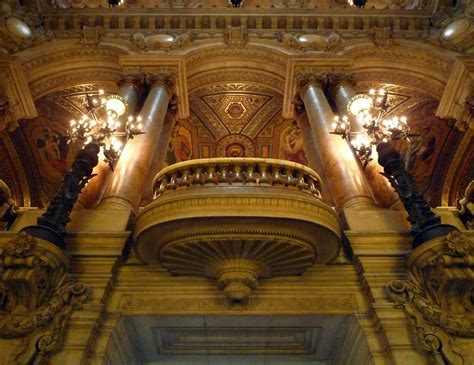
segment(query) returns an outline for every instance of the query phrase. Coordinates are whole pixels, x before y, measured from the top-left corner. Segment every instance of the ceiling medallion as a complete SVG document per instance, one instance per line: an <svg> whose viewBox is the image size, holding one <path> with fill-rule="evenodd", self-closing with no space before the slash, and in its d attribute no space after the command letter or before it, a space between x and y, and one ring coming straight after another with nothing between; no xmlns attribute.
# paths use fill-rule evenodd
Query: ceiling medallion
<svg viewBox="0 0 474 365"><path fill-rule="evenodd" d="M225 110L225 111L229 118L234 119L239 119L244 115L247 110L246 109L241 102L232 102L230 103L229 103Z"/></svg>

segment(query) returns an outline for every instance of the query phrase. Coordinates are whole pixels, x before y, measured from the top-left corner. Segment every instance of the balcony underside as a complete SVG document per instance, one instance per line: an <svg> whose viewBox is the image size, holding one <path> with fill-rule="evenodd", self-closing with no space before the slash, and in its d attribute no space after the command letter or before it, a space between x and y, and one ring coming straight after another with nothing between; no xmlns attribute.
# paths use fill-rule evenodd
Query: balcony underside
<svg viewBox="0 0 474 365"><path fill-rule="evenodd" d="M339 220L332 208L323 203L319 196L318 182L305 173L315 173L297 164L286 166L277 163L263 166L254 165L249 174L248 165L234 163L223 166L216 164L210 172L205 166L186 168L185 172L160 173L165 181L158 179L160 184L154 184L158 197L140 212L136 222L135 249L139 257L147 263L160 263L173 274L181 275L204 276L217 280L218 286L230 298L239 300L247 296L257 287L259 278L302 274L315 263L328 263L337 256L341 247ZM203 179L198 184L195 179ZM206 180L210 174L214 177Z"/></svg>

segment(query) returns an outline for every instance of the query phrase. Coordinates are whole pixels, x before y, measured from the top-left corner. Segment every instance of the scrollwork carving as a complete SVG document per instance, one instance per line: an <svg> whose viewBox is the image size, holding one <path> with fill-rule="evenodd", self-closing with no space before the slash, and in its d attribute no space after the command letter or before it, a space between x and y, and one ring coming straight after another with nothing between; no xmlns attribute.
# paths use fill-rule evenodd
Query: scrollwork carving
<svg viewBox="0 0 474 365"><path fill-rule="evenodd" d="M0 272L2 276L0 284L0 338L23 338L22 346L17 351L14 363L45 363L45 356L59 347L62 339L67 320L75 309L81 308L90 293L84 284L74 280L68 273L69 264L68 260L61 249L51 243L31 236L25 232L21 232L7 244L0 257Z"/></svg>
<svg viewBox="0 0 474 365"><path fill-rule="evenodd" d="M424 244L415 249L408 260L409 276L407 280L394 280L386 286L386 294L397 306L402 307L409 317L414 329L418 344L443 363L452 364L465 364L462 353L455 347L451 337L474 338L474 314L472 310L472 293L474 289L474 242L458 231L453 231L444 237L438 238Z"/></svg>

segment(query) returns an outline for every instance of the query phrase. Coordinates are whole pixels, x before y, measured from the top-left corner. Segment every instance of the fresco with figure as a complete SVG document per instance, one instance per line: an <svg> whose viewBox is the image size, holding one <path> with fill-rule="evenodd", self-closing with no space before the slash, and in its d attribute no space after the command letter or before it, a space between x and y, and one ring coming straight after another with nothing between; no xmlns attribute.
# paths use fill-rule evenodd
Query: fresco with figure
<svg viewBox="0 0 474 365"><path fill-rule="evenodd" d="M302 132L298 126L296 121L292 121L285 130L281 133L280 140L280 147L279 158L282 159L306 165L308 164L302 136Z"/></svg>

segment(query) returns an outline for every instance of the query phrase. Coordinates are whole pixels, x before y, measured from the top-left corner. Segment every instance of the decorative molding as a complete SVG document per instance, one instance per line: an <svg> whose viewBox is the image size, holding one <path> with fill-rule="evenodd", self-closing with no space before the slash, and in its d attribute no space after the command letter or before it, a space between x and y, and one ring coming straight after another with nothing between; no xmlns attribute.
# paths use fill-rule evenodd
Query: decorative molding
<svg viewBox="0 0 474 365"><path fill-rule="evenodd" d="M434 239L419 246L411 254L407 263L410 277L406 280L394 280L386 286L386 292L389 298L398 306L404 309L410 320L419 345L436 359L455 364L465 364L464 355L455 346L454 337L474 338L474 314L472 310L471 298L474 285L474 242L457 230L444 237Z"/></svg>
<svg viewBox="0 0 474 365"><path fill-rule="evenodd" d="M240 313L244 312L249 313L282 313L286 314L291 313L343 313L352 314L359 309L354 295L349 294L329 295L319 295L312 297L284 297L280 296L276 298L250 297L239 303L234 303L225 298L197 298L193 296L185 296L177 297L175 296L155 298L149 295L144 296L136 295L130 296L122 295L118 310L124 314L156 314L156 312L165 313L186 313L193 312L197 310L201 313L212 313L225 311L227 313Z"/></svg>
<svg viewBox="0 0 474 365"><path fill-rule="evenodd" d="M188 83L189 91L191 95L197 89L221 83L234 83L239 82L247 84L256 84L263 86L269 87L282 93L284 89L284 80L268 73L260 71L236 70L228 71L220 69L219 70L207 72L203 74L197 74L189 78Z"/></svg>

